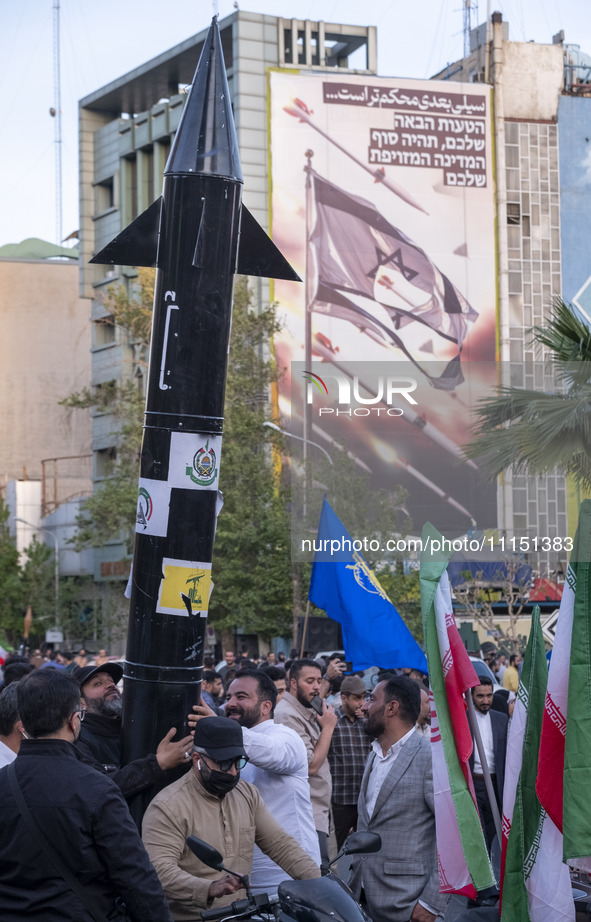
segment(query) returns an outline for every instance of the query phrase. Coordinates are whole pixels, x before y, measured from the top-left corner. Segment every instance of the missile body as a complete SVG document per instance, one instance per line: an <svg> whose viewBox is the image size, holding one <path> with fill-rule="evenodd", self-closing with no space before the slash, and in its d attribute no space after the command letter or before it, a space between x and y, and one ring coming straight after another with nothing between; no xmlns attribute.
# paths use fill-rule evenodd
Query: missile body
<svg viewBox="0 0 591 922"><path fill-rule="evenodd" d="M164 173L163 196L91 260L98 263L157 266L144 433L142 445L128 638L124 674L123 762L152 753L172 725L184 736L189 707L199 699L205 629L211 586L211 563L217 515L222 502L218 491L228 347L230 334L234 272L299 280L294 271L241 203L242 174L218 27L214 17ZM150 789L132 809L137 821L156 789Z"/></svg>

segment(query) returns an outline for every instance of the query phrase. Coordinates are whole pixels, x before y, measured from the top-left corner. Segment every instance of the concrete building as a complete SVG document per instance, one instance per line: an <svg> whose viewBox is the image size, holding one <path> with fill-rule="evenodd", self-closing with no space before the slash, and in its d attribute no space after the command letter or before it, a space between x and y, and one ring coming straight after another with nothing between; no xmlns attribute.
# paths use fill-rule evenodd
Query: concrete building
<svg viewBox="0 0 591 922"><path fill-rule="evenodd" d="M75 529L75 519L82 499L91 493L91 420L89 411L67 409L59 402L88 386L90 375L90 334L87 303L78 296L78 252L31 238L19 244L8 245L0 249L0 321L2 325L0 352L0 494L9 509L9 526L18 550L24 554L33 537L50 548L56 557L56 578L82 576L92 571L89 555L76 553L67 544Z"/></svg>
<svg viewBox="0 0 591 922"><path fill-rule="evenodd" d="M0 256L0 315L3 333L0 345L0 492L4 493L8 481L20 479L42 480L46 472L46 505L91 490L89 471L85 471L82 457L77 463L65 462L66 457L88 455L90 451L90 418L88 414L72 411L59 405L60 400L88 385L90 369L90 339L87 305L79 296L77 283L78 263L75 257L67 261ZM58 485L59 495L54 496L54 478L63 481Z"/></svg>
<svg viewBox="0 0 591 922"><path fill-rule="evenodd" d="M575 202L581 216L591 208L591 184L580 181L585 162L575 163L577 147L584 152L591 125L591 60L575 45L565 44L563 32L554 36L550 44L510 41L508 23L503 21L501 13L494 13L490 21L471 31L470 54L434 76L439 79L491 83L494 94L494 128L497 190L499 336L503 383L528 388L552 387L553 382L542 367L544 351L533 351L529 330L545 322L553 297L575 300L577 288L591 277L591 224L580 217L572 229L573 205L566 207L570 172L580 170ZM514 476L509 470L499 488L499 520L501 527L534 537L574 534L579 507L560 470L543 477ZM552 569L568 555L549 553L546 560Z"/></svg>
<svg viewBox="0 0 591 922"><path fill-rule="evenodd" d="M142 386L146 359L145 350L111 320L102 299L107 288L115 283L130 285L136 273L126 268L110 270L102 266L89 266L87 261L161 194L163 170L185 101L185 87L191 83L207 31L206 29L80 101L80 294L91 301L92 337L92 387L98 387L134 376ZM262 226L268 228L267 131L267 68L287 67L374 73L377 69L376 28L284 19L238 10L219 23L244 175L244 202ZM93 478L97 486L103 477L105 462L116 456L115 424L112 416L94 414L92 444L94 461ZM123 545L116 541L95 551L95 579L120 579L128 576L129 566ZM259 281L258 298L264 299L266 282Z"/></svg>

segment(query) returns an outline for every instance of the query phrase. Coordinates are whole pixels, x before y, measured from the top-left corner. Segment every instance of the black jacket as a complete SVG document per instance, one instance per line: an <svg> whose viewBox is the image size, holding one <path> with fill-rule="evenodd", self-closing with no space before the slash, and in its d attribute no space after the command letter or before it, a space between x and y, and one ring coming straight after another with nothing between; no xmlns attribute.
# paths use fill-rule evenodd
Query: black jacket
<svg viewBox="0 0 591 922"><path fill-rule="evenodd" d="M133 922L170 922L171 918L165 896L119 790L113 782L82 762L73 745L63 739L23 740L14 764L18 781L34 819L71 872L78 878L96 907L106 916L113 912L116 896L123 898ZM89 913L30 835L13 798L6 775L7 767L0 771L0 916L4 922L33 918L37 922L92 922Z"/></svg>
<svg viewBox="0 0 591 922"><path fill-rule="evenodd" d="M140 791L155 784L162 786L166 773L159 765L155 754L151 754L141 759L135 760L121 768L121 718L103 717L99 715L87 713L81 727L81 732L76 747L84 762L111 778L120 789L124 797L128 798Z"/></svg>
<svg viewBox="0 0 591 922"><path fill-rule="evenodd" d="M500 805L502 805L504 782L504 776L506 753L506 749L508 730L508 717L503 713L490 709L489 712L492 727L493 743L493 747L495 762L496 782ZM474 761L474 749L469 761L471 771L473 771ZM474 748L477 746L474 741ZM472 737L473 732L471 727Z"/></svg>

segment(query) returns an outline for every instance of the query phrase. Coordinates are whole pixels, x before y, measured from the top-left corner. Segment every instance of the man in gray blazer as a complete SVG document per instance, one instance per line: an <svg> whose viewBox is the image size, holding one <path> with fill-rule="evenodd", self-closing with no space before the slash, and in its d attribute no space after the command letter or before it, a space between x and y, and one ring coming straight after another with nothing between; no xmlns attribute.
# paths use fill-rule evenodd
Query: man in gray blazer
<svg viewBox="0 0 591 922"><path fill-rule="evenodd" d="M354 859L350 884L356 898L364 898L368 912L374 922L433 922L445 909L449 897L439 893L430 744L416 732L415 726L420 710L420 689L415 681L404 675L380 682L363 705L367 732L373 742L364 773L358 805L358 830L372 830L382 837L382 847L379 853L358 856Z"/></svg>

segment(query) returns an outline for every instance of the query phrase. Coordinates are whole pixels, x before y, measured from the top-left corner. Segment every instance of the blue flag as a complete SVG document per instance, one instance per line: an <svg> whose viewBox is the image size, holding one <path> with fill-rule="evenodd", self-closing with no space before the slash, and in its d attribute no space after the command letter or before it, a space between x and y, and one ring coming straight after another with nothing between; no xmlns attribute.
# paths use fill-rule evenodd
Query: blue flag
<svg viewBox="0 0 591 922"><path fill-rule="evenodd" d="M355 549L361 543L353 540L325 498L320 519L309 593L310 600L330 617L341 624L346 658L352 662L354 672L374 666L385 668L406 667L428 672L426 657L360 552Z"/></svg>

